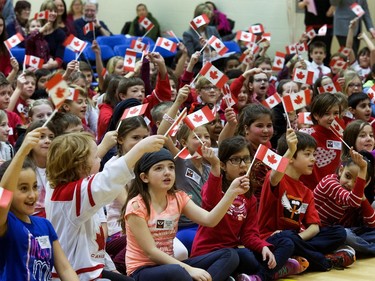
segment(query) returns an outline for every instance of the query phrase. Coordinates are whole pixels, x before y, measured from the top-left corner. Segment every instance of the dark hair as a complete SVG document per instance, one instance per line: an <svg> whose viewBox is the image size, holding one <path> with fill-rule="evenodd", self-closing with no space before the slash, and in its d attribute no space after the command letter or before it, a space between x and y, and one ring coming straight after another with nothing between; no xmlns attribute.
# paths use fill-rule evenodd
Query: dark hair
<svg viewBox="0 0 375 281"><path fill-rule="evenodd" d="M332 79L331 78L327 76L322 76L318 78L313 85L313 95L312 99L313 98L318 95L320 94L319 91L319 87L322 87L322 81L327 78L328 78Z"/></svg>
<svg viewBox="0 0 375 281"><path fill-rule="evenodd" d="M119 140L126 137L127 134L136 129L141 127L146 128L148 131L149 129L143 117L141 116L136 116L128 118L127 118L123 120L122 121L120 126L118 130L118 133L117 140ZM125 153L122 149L122 145L117 142L117 147L118 155L124 155Z"/></svg>
<svg viewBox="0 0 375 281"><path fill-rule="evenodd" d="M127 90L131 87L139 85L144 86L145 86L144 81L140 78L136 77L133 77L129 78L122 78L119 83L116 91L117 97L121 93L125 95L127 94Z"/></svg>
<svg viewBox="0 0 375 281"><path fill-rule="evenodd" d="M22 166L22 170L31 169L35 172L36 168L35 164L34 163L31 159L26 157L24 161ZM9 166L10 164L13 160L7 160L9 161L5 161L0 167L0 179L1 181L5 172ZM18 177L20 176L18 175L14 175Z"/></svg>
<svg viewBox="0 0 375 281"><path fill-rule="evenodd" d="M365 121L358 119L349 123L344 130L343 136L343 140L347 143L349 147L353 147L356 151L357 149L355 146L357 138L360 133L364 128L365 126L369 126L372 128L371 124ZM349 149L344 145L342 146L342 151L341 158L344 159L344 158L349 156Z"/></svg>
<svg viewBox="0 0 375 281"><path fill-rule="evenodd" d="M263 115L269 115L272 121L273 116L271 110L261 104L254 104L256 103L247 105L242 109L240 114L238 118L237 130L237 134L242 135L240 136L245 136L245 126L250 127L252 123L253 123Z"/></svg>
<svg viewBox="0 0 375 281"><path fill-rule="evenodd" d="M67 8L66 4L64 0L61 0L63 4L64 8L64 12L61 16L61 18L62 22L66 23L68 12L67 13Z"/></svg>
<svg viewBox="0 0 375 281"><path fill-rule="evenodd" d="M360 102L367 100L370 101L370 99L368 95L364 93L358 93L354 94L354 93L348 97L348 106L352 108L352 109L356 109L356 108Z"/></svg>
<svg viewBox="0 0 375 281"><path fill-rule="evenodd" d="M120 101L120 100L117 94L117 90L120 80L121 82L122 76L118 75L111 75L111 79L108 84L108 86L104 95L103 99L103 103L110 105L113 109Z"/></svg>
<svg viewBox="0 0 375 281"><path fill-rule="evenodd" d="M316 41L312 42L309 46L309 52L311 52L315 49L320 48L324 49L325 54L326 52L326 50L327 48L325 43L321 41Z"/></svg>
<svg viewBox="0 0 375 281"><path fill-rule="evenodd" d="M315 150L317 146L316 140L310 135L302 132L296 131L295 132L298 140L297 147L295 154L294 153L293 158L296 158L298 152L302 150L304 150L308 148L312 148ZM284 133L280 138L278 141L277 146L277 153L281 155L284 155L288 149L288 145L286 139L286 134Z"/></svg>
<svg viewBox="0 0 375 281"><path fill-rule="evenodd" d="M370 56L371 51L370 50L366 45L365 47L364 47L360 50L359 51L357 55L357 57L365 55Z"/></svg>
<svg viewBox="0 0 375 281"><path fill-rule="evenodd" d="M4 42L8 38L7 33L5 19L1 12L0 14L0 18L3 22L4 28L3 27L3 31L0 35L0 42ZM8 51L5 45L6 44L1 43L0 46L0 54L2 54L3 55L8 53Z"/></svg>
<svg viewBox="0 0 375 281"><path fill-rule="evenodd" d="M72 125L77 126L82 124L82 122L79 117L71 113L57 112L54 116L52 120L55 130L55 137L59 136L65 133L66 130Z"/></svg>
<svg viewBox="0 0 375 281"><path fill-rule="evenodd" d="M262 57L258 57L254 62L254 67L259 67L260 64L264 63L268 64L272 66L272 62L270 58L269 57L261 56Z"/></svg>
<svg viewBox="0 0 375 281"><path fill-rule="evenodd" d="M10 83L2 73L0 71L1 76L0 74L0 87L1 87L12 85ZM4 43L3 45L5 46Z"/></svg>
<svg viewBox="0 0 375 281"><path fill-rule="evenodd" d="M341 115L341 104L340 100L336 95L329 93L324 93L315 97L312 101L310 106L311 110L311 117L313 124L318 124L318 122L315 118L314 116L315 114L321 117L334 106L338 105L339 107L339 112Z"/></svg>

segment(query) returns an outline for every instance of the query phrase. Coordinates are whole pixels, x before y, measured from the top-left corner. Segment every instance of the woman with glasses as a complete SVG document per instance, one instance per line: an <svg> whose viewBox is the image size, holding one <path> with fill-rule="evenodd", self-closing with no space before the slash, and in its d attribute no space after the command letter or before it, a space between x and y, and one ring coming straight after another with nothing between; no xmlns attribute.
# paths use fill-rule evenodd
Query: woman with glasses
<svg viewBox="0 0 375 281"><path fill-rule="evenodd" d="M343 93L348 97L355 93L361 93L363 90L362 81L360 76L355 71L351 70L347 70L344 75L344 80Z"/></svg>

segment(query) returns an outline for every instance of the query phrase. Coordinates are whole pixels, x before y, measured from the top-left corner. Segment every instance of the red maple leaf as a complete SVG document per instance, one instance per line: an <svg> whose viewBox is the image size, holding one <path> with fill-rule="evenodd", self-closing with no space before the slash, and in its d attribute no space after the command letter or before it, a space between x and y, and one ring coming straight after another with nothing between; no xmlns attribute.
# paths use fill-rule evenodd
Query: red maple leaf
<svg viewBox="0 0 375 281"><path fill-rule="evenodd" d="M133 109L129 111L129 113L134 114L138 112L138 108L133 108Z"/></svg>
<svg viewBox="0 0 375 281"><path fill-rule="evenodd" d="M374 99L374 93L368 93L369 98L372 100Z"/></svg>
<svg viewBox="0 0 375 281"><path fill-rule="evenodd" d="M127 64L130 65L132 63L132 59L129 57L127 60Z"/></svg>
<svg viewBox="0 0 375 281"><path fill-rule="evenodd" d="M62 97L63 99L64 95L65 89L63 88L58 87L56 91L56 97L61 99Z"/></svg>
<svg viewBox="0 0 375 281"><path fill-rule="evenodd" d="M218 77L217 71L210 71L210 76L211 78L216 80Z"/></svg>
<svg viewBox="0 0 375 281"><path fill-rule="evenodd" d="M250 37L246 34L244 34L243 37L244 38L246 39Z"/></svg>
<svg viewBox="0 0 375 281"><path fill-rule="evenodd" d="M96 233L96 242L98 245L98 251L100 251L105 249L105 238L104 233L101 225L100 227L100 233Z"/></svg>
<svg viewBox="0 0 375 281"><path fill-rule="evenodd" d="M295 104L301 104L304 100L299 94L294 101Z"/></svg>
<svg viewBox="0 0 375 281"><path fill-rule="evenodd" d="M215 44L216 48L221 48L221 46L220 42L216 42Z"/></svg>
<svg viewBox="0 0 375 281"><path fill-rule="evenodd" d="M34 58L31 62L32 64L36 64L37 62L38 61Z"/></svg>
<svg viewBox="0 0 375 281"><path fill-rule="evenodd" d="M15 38L14 39L13 38L11 42L14 43L17 41Z"/></svg>
<svg viewBox="0 0 375 281"><path fill-rule="evenodd" d="M139 49L143 48L142 47L142 44L138 44L136 47Z"/></svg>
<svg viewBox="0 0 375 281"><path fill-rule="evenodd" d="M277 161L275 157L275 155L267 155L267 159L270 164L274 164L278 162Z"/></svg>
<svg viewBox="0 0 375 281"><path fill-rule="evenodd" d="M77 47L79 47L81 45L79 41L74 41L73 44Z"/></svg>
<svg viewBox="0 0 375 281"><path fill-rule="evenodd" d="M340 132L341 131L341 127L337 124L336 125L335 123L334 128L337 132Z"/></svg>
<svg viewBox="0 0 375 281"><path fill-rule="evenodd" d="M276 101L273 99L269 99L269 102L267 103L272 104Z"/></svg>
<svg viewBox="0 0 375 281"><path fill-rule="evenodd" d="M293 47L292 45L290 48L291 51L294 51L295 49L294 45Z"/></svg>
<svg viewBox="0 0 375 281"><path fill-rule="evenodd" d="M299 72L296 76L297 78L301 80L305 78L305 76L303 72Z"/></svg>
<svg viewBox="0 0 375 281"><path fill-rule="evenodd" d="M196 24L200 24L202 20L199 18L196 20Z"/></svg>
<svg viewBox="0 0 375 281"><path fill-rule="evenodd" d="M280 59L279 59L276 61L277 65L281 65L282 64L282 60Z"/></svg>
<svg viewBox="0 0 375 281"><path fill-rule="evenodd" d="M310 115L306 116L306 119L311 121L312 120Z"/></svg>
<svg viewBox="0 0 375 281"><path fill-rule="evenodd" d="M304 50L304 47L302 45L298 47L300 48L297 50L302 51Z"/></svg>
<svg viewBox="0 0 375 281"><path fill-rule="evenodd" d="M326 86L326 90L329 92L332 92L334 88L332 86L328 86L327 88Z"/></svg>
<svg viewBox="0 0 375 281"><path fill-rule="evenodd" d="M201 122L203 120L203 116L195 114L194 115L194 116L192 120L195 122Z"/></svg>
<svg viewBox="0 0 375 281"><path fill-rule="evenodd" d="M341 61L337 61L336 64L337 67L342 67L344 63Z"/></svg>
<svg viewBox="0 0 375 281"><path fill-rule="evenodd" d="M147 20L144 20L144 25L148 25L149 24Z"/></svg>
<svg viewBox="0 0 375 281"><path fill-rule="evenodd" d="M170 46L170 44L167 40L165 43L164 41L164 45L168 47Z"/></svg>

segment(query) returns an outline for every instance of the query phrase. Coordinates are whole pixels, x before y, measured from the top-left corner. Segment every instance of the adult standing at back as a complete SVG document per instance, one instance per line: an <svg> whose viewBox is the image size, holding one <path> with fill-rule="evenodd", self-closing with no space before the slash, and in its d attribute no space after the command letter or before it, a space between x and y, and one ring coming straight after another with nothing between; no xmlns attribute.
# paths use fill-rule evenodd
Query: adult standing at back
<svg viewBox="0 0 375 281"><path fill-rule="evenodd" d="M9 25L7 25L7 32L9 38L17 33L19 33L24 37L26 37L26 26L28 22L30 15L31 6L30 2L22 0L16 2L14 9L15 14L15 18L11 21ZM24 47L23 41L22 43L17 46L22 47Z"/></svg>
<svg viewBox="0 0 375 281"><path fill-rule="evenodd" d="M5 24L6 26L8 25L14 20L15 16L13 5L13 0L0 0L0 12L3 16L5 20Z"/></svg>
<svg viewBox="0 0 375 281"><path fill-rule="evenodd" d="M74 21L74 25L78 38L85 41L92 42L94 39L94 35L92 31L84 35L83 29L86 24L90 22L94 22L95 26L95 36L109 36L113 35L105 23L97 18L98 4L97 0L87 0L84 5L83 10L83 17Z"/></svg>
<svg viewBox="0 0 375 281"><path fill-rule="evenodd" d="M147 33L147 37L151 38L152 40L156 41L157 39L160 35L160 26L158 22L148 10L146 5L141 3L142 4L138 4L136 8L137 16L131 23L128 34L131 35L140 37L145 35L147 31L146 29L139 24L139 20L145 18L145 17L154 24L154 27Z"/></svg>
<svg viewBox="0 0 375 281"><path fill-rule="evenodd" d="M363 20L367 29L371 34L374 39L375 37L375 31L368 6L367 0L330 0L331 5L335 6L336 10L334 16L334 34L338 41L340 46L345 46L346 42L346 38L348 33L348 29L350 21L356 17L356 14L352 11L350 6L355 3L359 4L366 13L361 17L356 29L354 33L353 42L353 51L357 55L360 43L358 37L359 33L361 33L362 20Z"/></svg>

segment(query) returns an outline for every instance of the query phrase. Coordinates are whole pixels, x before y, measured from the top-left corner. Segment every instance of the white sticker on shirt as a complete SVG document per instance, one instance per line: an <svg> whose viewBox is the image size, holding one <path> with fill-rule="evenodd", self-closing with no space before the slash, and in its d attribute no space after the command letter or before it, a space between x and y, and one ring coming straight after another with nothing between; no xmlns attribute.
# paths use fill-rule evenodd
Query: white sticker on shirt
<svg viewBox="0 0 375 281"><path fill-rule="evenodd" d="M13 134L13 128L11 127L9 127L9 136L12 136Z"/></svg>
<svg viewBox="0 0 375 281"><path fill-rule="evenodd" d="M201 180L201 176L191 169L187 167L185 175L186 177L191 179L195 181L195 182L199 184Z"/></svg>
<svg viewBox="0 0 375 281"><path fill-rule="evenodd" d="M340 150L342 149L342 145L341 141L327 140L326 145L328 149Z"/></svg>
<svg viewBox="0 0 375 281"><path fill-rule="evenodd" d="M48 236L40 236L35 238L38 242L42 250L43 249L51 249L51 246L50 241Z"/></svg>
<svg viewBox="0 0 375 281"><path fill-rule="evenodd" d="M300 212L301 214L305 214L307 210L309 204L305 203L302 203L300 208Z"/></svg>
<svg viewBox="0 0 375 281"><path fill-rule="evenodd" d="M166 229L170 230L173 229L173 221L171 220L157 220L156 224L156 228L159 229Z"/></svg>

